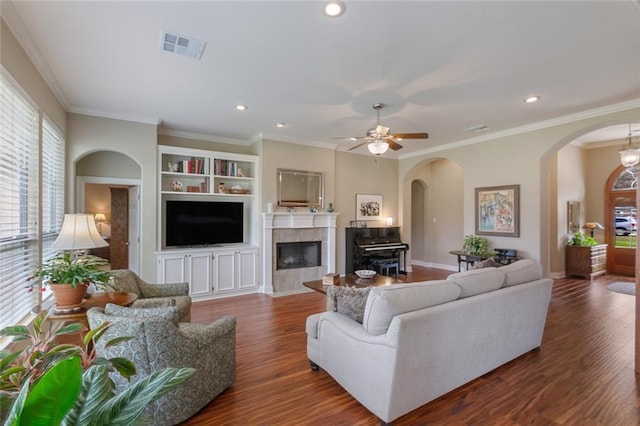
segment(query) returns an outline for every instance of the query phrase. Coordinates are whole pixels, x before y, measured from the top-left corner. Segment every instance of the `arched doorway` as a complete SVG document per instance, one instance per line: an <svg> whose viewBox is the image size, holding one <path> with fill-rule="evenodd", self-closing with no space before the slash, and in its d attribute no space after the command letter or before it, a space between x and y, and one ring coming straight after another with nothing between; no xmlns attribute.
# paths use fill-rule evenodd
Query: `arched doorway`
<svg viewBox="0 0 640 426"><path fill-rule="evenodd" d="M607 268L609 272L627 275L635 275L635 250L637 243L637 220L636 193L638 174L640 170L637 166L628 168L619 165L609 177L605 187L605 240L608 245L607 256Z"/></svg>

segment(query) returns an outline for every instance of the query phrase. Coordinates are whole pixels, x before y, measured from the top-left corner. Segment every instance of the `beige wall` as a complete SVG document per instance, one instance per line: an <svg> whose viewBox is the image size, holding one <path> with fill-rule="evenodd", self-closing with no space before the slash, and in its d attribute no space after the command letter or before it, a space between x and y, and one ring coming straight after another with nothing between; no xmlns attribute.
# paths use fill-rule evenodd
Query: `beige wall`
<svg viewBox="0 0 640 426"><path fill-rule="evenodd" d="M31 100L35 102L40 109L65 133L66 129L66 113L64 108L55 96L28 57L4 21L0 18L0 61L3 66L27 93Z"/></svg>
<svg viewBox="0 0 640 426"><path fill-rule="evenodd" d="M553 202L553 210L550 204L550 197L553 175L551 171L555 164L552 160L560 149L578 137L597 129L640 119L640 107L587 118L481 143L449 149L400 160L399 178L403 183L418 163L435 158L446 158L458 164L464 172L464 214L463 231L464 235L475 233L474 199L475 187L520 184L520 238L500 237L489 237L492 246L515 248L525 257L530 257L541 261L548 273L550 267L551 247L549 232L551 222L550 215L557 216L557 203ZM597 220L599 214L588 192L586 198L587 208L586 212L592 213ZM404 191L407 196L403 201L403 218L407 220L410 192ZM591 171L602 167L596 164L598 160L587 158L587 168ZM602 159L603 164L615 163L618 159Z"/></svg>
<svg viewBox="0 0 640 426"><path fill-rule="evenodd" d="M141 262L141 276L145 279L151 280L155 279L155 268L154 253L156 245L157 221L157 125L140 123L69 113L67 121L68 131L67 137L68 145L66 164L67 180L67 203L68 209L75 210L75 187L76 163L86 155L107 149L126 155L140 167L142 184L140 189L141 201L141 213L140 247L142 255ZM108 165L109 169L115 168L118 177L117 165Z"/></svg>

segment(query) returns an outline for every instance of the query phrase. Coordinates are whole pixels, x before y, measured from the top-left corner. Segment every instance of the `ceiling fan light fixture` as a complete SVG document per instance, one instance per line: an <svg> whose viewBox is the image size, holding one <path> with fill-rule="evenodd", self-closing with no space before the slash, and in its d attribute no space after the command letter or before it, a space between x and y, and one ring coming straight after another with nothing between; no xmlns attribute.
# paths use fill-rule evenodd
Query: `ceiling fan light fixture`
<svg viewBox="0 0 640 426"><path fill-rule="evenodd" d="M387 142L379 140L378 140L368 144L368 149L371 153L375 155L379 155L383 154L388 150L389 146Z"/></svg>
<svg viewBox="0 0 640 426"><path fill-rule="evenodd" d="M328 1L323 4L322 13L326 16L331 18L335 18L343 15L346 10L346 6L344 2L340 1Z"/></svg>

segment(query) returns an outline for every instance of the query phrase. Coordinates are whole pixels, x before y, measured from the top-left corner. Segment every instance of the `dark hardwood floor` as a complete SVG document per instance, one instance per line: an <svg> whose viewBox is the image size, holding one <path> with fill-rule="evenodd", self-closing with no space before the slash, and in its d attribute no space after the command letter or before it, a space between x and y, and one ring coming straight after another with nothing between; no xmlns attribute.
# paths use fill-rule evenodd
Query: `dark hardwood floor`
<svg viewBox="0 0 640 426"><path fill-rule="evenodd" d="M634 297L609 291L606 285L614 281L634 281L629 277L605 275L591 281L572 279L556 280L541 348L531 352L483 376L396 420L393 425L640 425L639 389L634 368ZM184 425L376 425L379 420L355 400L323 371L311 372L306 356L305 320L308 315L325 310L325 295L313 292L280 297L257 294L193 303L192 322L209 322L223 315L237 316L237 374L235 383ZM444 278L452 272L415 266L408 278L412 281Z"/></svg>

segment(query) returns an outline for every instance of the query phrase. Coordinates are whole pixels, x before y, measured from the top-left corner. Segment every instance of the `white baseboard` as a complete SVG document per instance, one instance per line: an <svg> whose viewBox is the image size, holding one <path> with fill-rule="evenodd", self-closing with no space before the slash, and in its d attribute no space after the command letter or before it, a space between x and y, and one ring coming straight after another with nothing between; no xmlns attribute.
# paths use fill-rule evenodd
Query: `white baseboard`
<svg viewBox="0 0 640 426"><path fill-rule="evenodd" d="M411 263L418 266L447 270L451 271L458 272L457 267L454 265L442 264L430 262L420 261L422 260L412 260Z"/></svg>

